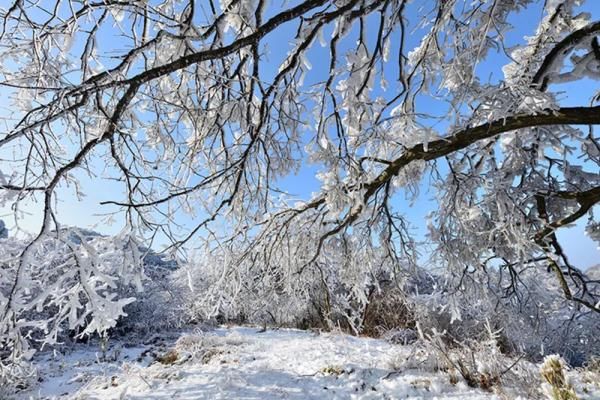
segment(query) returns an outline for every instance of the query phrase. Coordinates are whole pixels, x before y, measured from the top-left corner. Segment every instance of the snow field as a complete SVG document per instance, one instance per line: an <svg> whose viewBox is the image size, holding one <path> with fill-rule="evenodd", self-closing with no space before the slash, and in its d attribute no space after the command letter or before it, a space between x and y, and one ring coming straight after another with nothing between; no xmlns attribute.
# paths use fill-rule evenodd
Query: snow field
<svg viewBox="0 0 600 400"><path fill-rule="evenodd" d="M497 399L516 398L500 389L493 393L469 387L461 378L452 385L449 374L419 367L414 347L395 345L382 340L340 334L281 329L263 332L258 328L234 327L205 332L200 331L184 333L179 337L159 337L144 346L128 347L126 343L114 342L105 355L108 361L101 362L97 347L78 349L64 356L45 353L35 361L42 380L37 388L19 395L18 399L142 399L155 400L178 399L374 399ZM586 388L589 398L600 398L600 388L597 381L588 380Z"/></svg>

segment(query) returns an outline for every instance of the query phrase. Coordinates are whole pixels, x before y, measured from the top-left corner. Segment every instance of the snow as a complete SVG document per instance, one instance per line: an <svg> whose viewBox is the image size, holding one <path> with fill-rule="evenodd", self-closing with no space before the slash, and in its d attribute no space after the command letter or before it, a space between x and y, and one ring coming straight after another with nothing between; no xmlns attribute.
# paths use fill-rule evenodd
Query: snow
<svg viewBox="0 0 600 400"><path fill-rule="evenodd" d="M79 347L64 355L45 352L35 360L41 379L39 386L19 395L18 399L234 399L503 399L500 395L469 387L462 381L451 385L448 374L441 372L430 372L410 367L414 364L406 363L399 369L398 364L410 359L414 349L409 346L394 345L383 340L351 336L343 334L282 329L265 331L251 327L221 328L208 331L190 331L171 336L159 336L143 345L129 346L125 342L114 341L105 356L113 361L101 362L97 346L89 345ZM163 364L155 360L174 350L178 354L177 360ZM585 388L590 398L600 398L600 387L593 385Z"/></svg>
<svg viewBox="0 0 600 400"><path fill-rule="evenodd" d="M49 353L44 354L35 361L43 381L34 389L19 395L18 399L57 398L82 399L229 399L379 399L383 398L446 399L496 399L496 395L470 388L462 382L451 386L447 375L440 373L428 373L417 370L393 371L395 359L410 356L410 347L394 345L382 340L350 336L342 334L280 329L263 332L258 328L237 327L185 334L177 341L172 339L143 346L125 347L123 343L114 343L107 353L108 358L117 355L115 362L100 362L97 346L82 347L62 356ZM199 341L207 350L201 358L193 357L183 349L179 352L180 360L167 365L151 360L151 352L165 353L171 348L193 347L193 343Z"/></svg>

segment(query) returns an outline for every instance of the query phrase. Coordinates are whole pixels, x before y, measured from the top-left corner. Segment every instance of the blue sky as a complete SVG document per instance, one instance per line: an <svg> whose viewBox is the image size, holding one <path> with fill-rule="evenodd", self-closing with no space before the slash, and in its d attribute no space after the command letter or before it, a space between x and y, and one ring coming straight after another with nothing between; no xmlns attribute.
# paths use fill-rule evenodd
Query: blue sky
<svg viewBox="0 0 600 400"><path fill-rule="evenodd" d="M104 200L122 198L123 188L120 183L88 177L79 171L76 172L81 182L80 192L86 194L82 200L76 200L74 188L61 187L57 196L58 201L57 212L60 220L66 225L89 227L106 234L116 234L122 227L122 219L117 217L111 226L104 221L103 215L115 209L108 206L100 206L99 203ZM595 244L583 232L583 224L571 228L559 230L558 236L564 241L567 253L575 264L584 267L599 263L600 253ZM426 178L421 185L421 193L416 202L408 202L401 193L395 196L394 207L406 215L413 224L417 237L423 237L425 230L425 216L437 206L433 200L434 194L429 189ZM306 199L319 189L319 181L314 177L321 167L304 161L297 174L293 174L279 181L279 187L301 199ZM265 79L276 72L281 59L290 47L289 43L295 32L296 24L287 24L264 39L271 52L263 62L262 66ZM542 12L543 0L537 5L515 15L511 21L515 29L507 36L507 40L515 44L522 43L524 35L531 35L535 28L530 21L538 21ZM320 46L318 42L313 45L309 53L312 69L307 75L305 83L309 84L324 79L322 71L327 71L329 60L328 48ZM589 102L591 91L598 86L586 81L567 85L568 93L565 97L565 105L583 105ZM499 53L492 56L485 62L478 66L478 75L496 81L503 79L500 67L509 60L503 55ZM20 222L22 228L28 231L37 231L41 221L41 204L32 202L22 205L23 217ZM376 84L375 94L390 97L395 92L394 65L389 65L389 87L385 93ZM7 98L10 93L6 88L0 88L0 117L6 114ZM6 221L9 228L13 226L13 211L4 206L0 211L0 217ZM421 99L421 105L432 112L444 112L439 103ZM417 7L413 5L409 10L409 30L413 29L418 18ZM408 36L407 49L414 47L420 40L420 35L416 34ZM600 16L600 6L588 6L588 10L596 16ZM367 23L368 35L374 36L377 25ZM106 167L96 159L93 166L100 171ZM105 31L104 38L110 43L117 40ZM0 119L0 133L6 129ZM0 153L0 157L10 158L9 154ZM0 168L4 173L8 173L3 166L0 160ZM269 13L275 13L278 8L273 6Z"/></svg>

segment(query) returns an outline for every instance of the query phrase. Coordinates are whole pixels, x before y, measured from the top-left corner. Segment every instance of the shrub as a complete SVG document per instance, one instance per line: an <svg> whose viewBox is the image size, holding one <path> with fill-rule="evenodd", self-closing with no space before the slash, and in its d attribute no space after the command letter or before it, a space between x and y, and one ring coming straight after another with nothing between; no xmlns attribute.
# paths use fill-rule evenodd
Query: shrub
<svg viewBox="0 0 600 400"><path fill-rule="evenodd" d="M43 236L33 243L12 238L0 240L0 373L4 381L10 380L14 387L21 386L29 380L30 372L27 361L36 350L46 345L51 346L69 339L68 335L74 333L79 337L105 333L116 326L119 318L126 315L124 307L136 299L130 295L142 289L143 271L138 252L138 245L132 237L126 234L115 237L88 236L76 229L67 229Z"/></svg>

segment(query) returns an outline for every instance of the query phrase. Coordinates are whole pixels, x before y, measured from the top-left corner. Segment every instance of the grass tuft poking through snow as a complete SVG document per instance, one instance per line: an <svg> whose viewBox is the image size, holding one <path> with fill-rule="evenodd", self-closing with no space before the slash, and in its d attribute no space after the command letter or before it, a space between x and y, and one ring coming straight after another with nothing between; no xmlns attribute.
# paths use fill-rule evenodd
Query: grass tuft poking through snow
<svg viewBox="0 0 600 400"><path fill-rule="evenodd" d="M572 385L570 383L564 371L566 365L559 355L550 355L545 358L540 370L542 376L546 382L544 388L549 398L553 400L579 400Z"/></svg>

